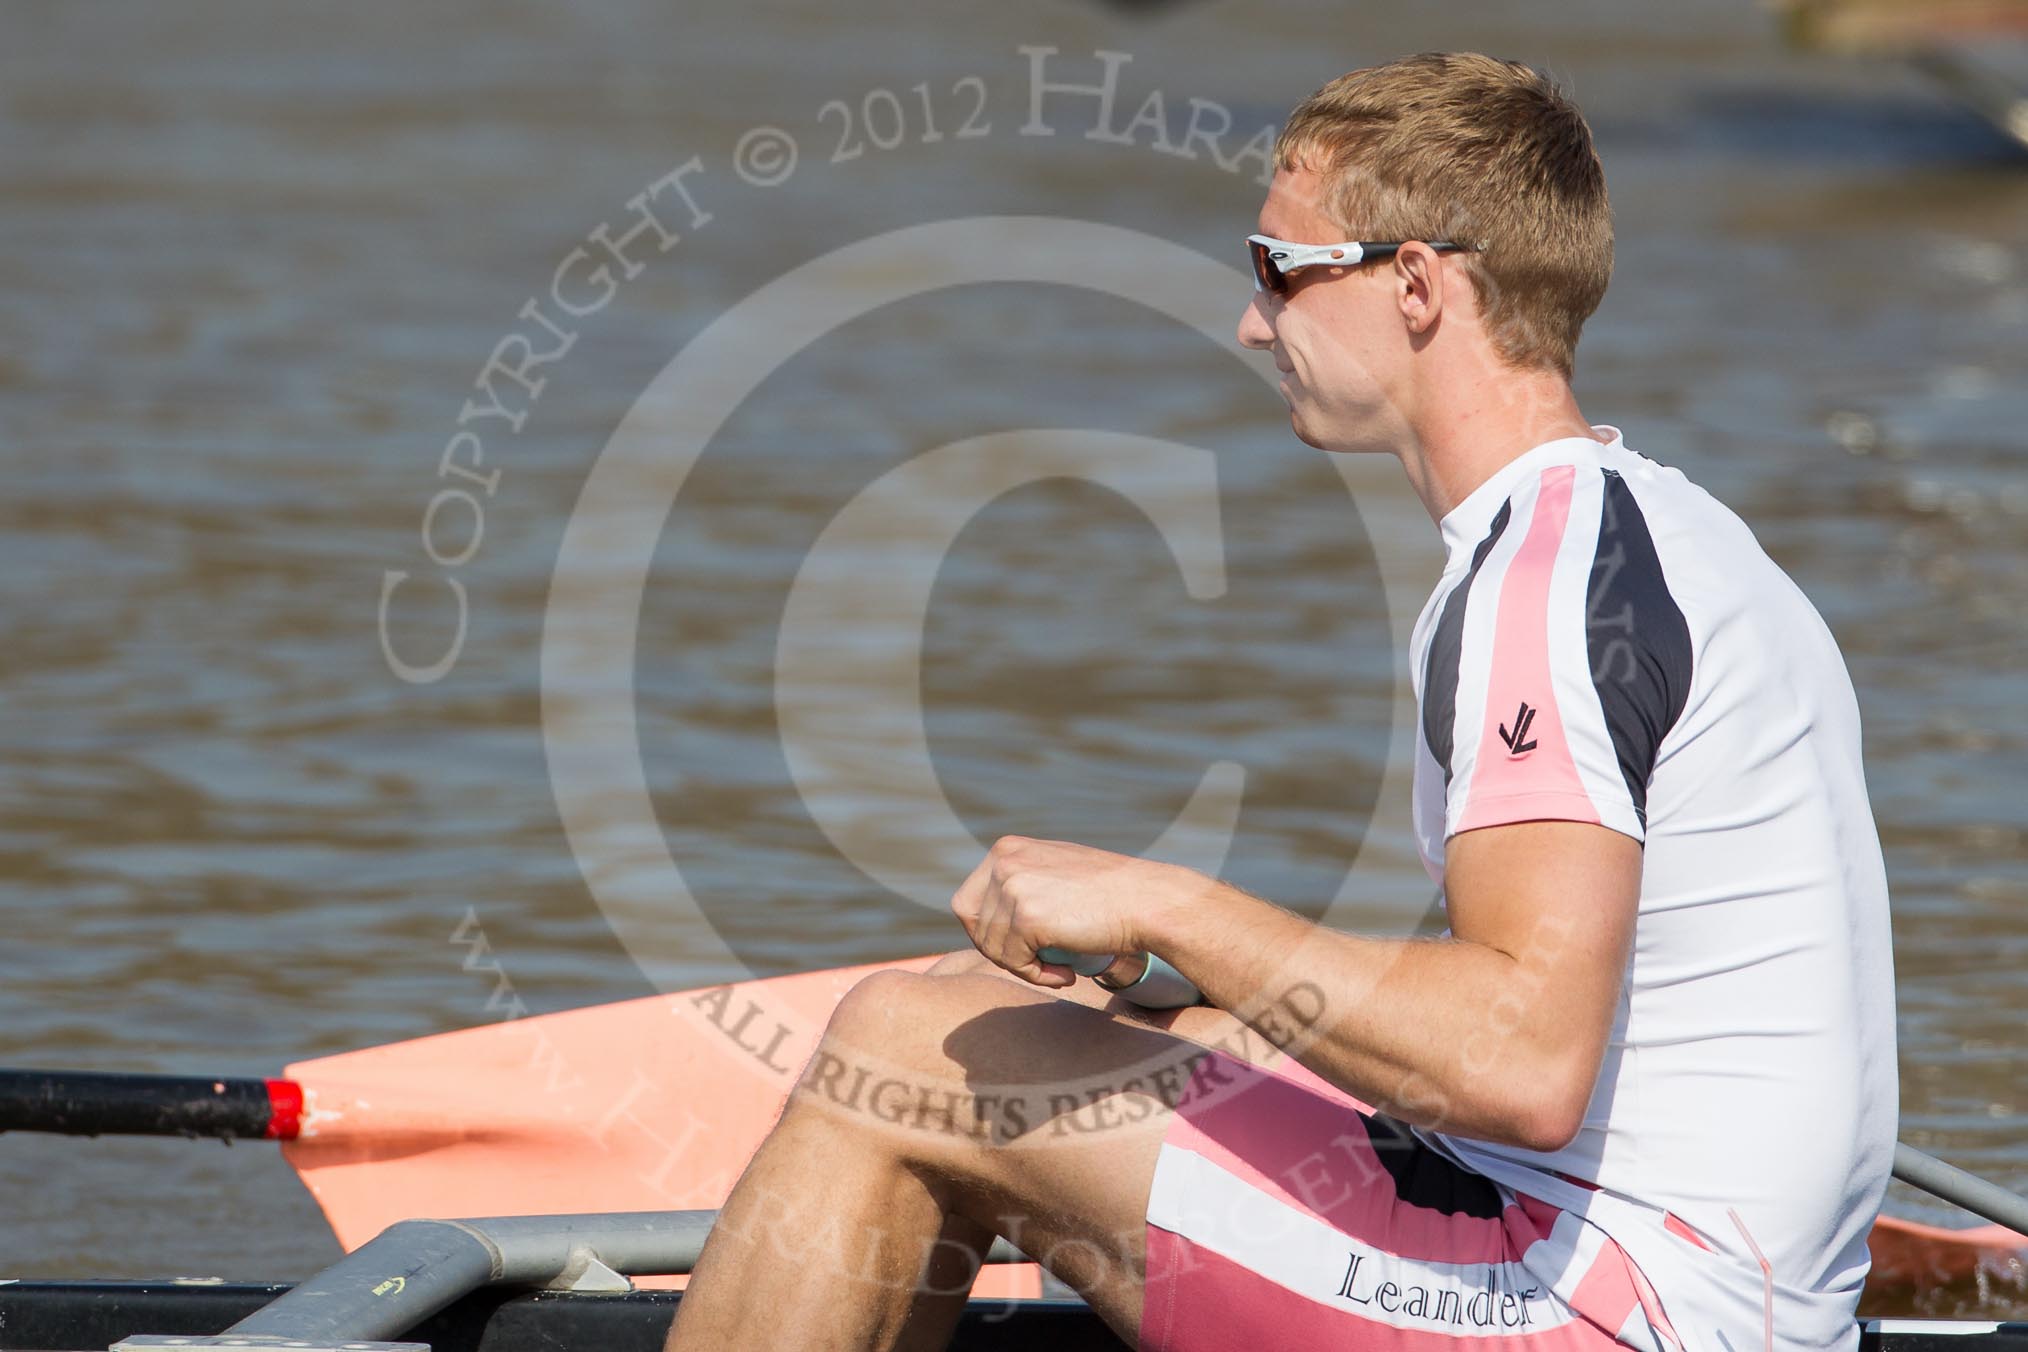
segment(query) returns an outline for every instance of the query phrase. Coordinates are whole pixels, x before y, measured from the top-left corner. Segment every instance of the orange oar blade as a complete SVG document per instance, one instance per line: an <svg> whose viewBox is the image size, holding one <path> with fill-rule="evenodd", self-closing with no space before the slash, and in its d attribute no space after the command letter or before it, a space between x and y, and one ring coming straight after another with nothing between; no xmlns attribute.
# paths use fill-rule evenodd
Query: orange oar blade
<svg viewBox="0 0 2028 1352"><path fill-rule="evenodd" d="M1970 1280L1983 1271L1991 1273L2015 1272L2028 1260L2028 1237L1996 1224L1960 1229L1931 1226L1888 1216L1880 1216L1867 1239L1873 1261L1868 1284L1901 1287L1928 1287Z"/></svg>
<svg viewBox="0 0 2028 1352"><path fill-rule="evenodd" d="M301 1136L282 1147L348 1251L405 1218L719 1208L779 1113L840 997L863 975L885 968L920 971L936 959L931 955L892 963L819 971L533 1017L298 1063L286 1069L306 1095ZM974 1287L976 1297L1039 1296L1040 1269L1025 1264L985 1268Z"/></svg>

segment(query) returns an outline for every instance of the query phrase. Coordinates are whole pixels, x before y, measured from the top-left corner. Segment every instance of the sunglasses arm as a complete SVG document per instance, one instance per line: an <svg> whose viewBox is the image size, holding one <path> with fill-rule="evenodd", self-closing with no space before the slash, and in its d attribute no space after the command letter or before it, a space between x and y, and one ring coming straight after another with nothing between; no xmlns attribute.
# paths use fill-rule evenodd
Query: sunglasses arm
<svg viewBox="0 0 2028 1352"><path fill-rule="evenodd" d="M1280 246L1275 248L1272 256L1280 271L1286 274L1305 267L1322 265L1337 266L1355 266L1365 259L1366 251L1358 241L1332 245L1302 246Z"/></svg>

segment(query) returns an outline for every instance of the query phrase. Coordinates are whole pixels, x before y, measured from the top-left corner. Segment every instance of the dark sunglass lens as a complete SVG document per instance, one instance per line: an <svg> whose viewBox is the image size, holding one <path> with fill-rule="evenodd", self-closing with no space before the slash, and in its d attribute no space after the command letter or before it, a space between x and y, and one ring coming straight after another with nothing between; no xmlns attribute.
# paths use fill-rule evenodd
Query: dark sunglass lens
<svg viewBox="0 0 2028 1352"><path fill-rule="evenodd" d="M1257 284L1264 290L1277 295L1285 294L1287 289L1286 278L1272 258L1270 247L1250 240L1249 248Z"/></svg>

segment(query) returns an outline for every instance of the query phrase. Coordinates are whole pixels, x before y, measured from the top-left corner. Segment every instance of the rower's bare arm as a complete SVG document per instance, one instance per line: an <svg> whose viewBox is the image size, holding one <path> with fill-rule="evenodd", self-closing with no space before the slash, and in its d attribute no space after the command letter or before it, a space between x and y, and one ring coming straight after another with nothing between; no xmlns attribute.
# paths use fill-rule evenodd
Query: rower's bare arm
<svg viewBox="0 0 2028 1352"><path fill-rule="evenodd" d="M1453 934L1428 940L1371 938L1340 933L1220 883L1153 916L1147 946L1170 960L1216 1004L1246 1019L1269 1039L1288 1039L1290 1009L1320 1008L1315 1024L1290 1049L1305 1066L1355 1096L1405 1121L1465 1136L1545 1151L1560 1148L1577 1134L1593 1090L1613 1023L1637 912L1642 856L1638 841L1602 826L1541 820L1478 829L1452 836L1446 849L1446 900Z"/></svg>

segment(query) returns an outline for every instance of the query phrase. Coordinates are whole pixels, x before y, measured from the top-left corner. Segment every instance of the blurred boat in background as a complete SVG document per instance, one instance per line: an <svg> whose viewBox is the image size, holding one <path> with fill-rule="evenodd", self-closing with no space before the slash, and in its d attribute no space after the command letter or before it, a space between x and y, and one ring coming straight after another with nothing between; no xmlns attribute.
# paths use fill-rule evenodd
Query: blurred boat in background
<svg viewBox="0 0 2028 1352"><path fill-rule="evenodd" d="M1956 99L2028 148L2028 0L1772 0L1788 42L1799 49L1858 57L1900 60L1922 71Z"/></svg>

